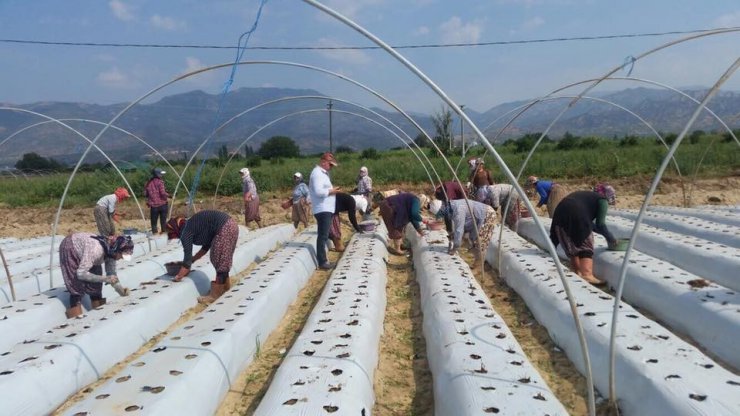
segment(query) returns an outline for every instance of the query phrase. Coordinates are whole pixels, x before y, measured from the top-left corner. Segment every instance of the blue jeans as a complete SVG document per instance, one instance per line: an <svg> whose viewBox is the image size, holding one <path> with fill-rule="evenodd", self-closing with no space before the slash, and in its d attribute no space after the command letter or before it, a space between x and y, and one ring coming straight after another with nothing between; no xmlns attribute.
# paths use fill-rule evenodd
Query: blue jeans
<svg viewBox="0 0 740 416"><path fill-rule="evenodd" d="M317 262L319 266L328 263L326 252L326 246L329 235L329 230L331 225L333 214L332 212L322 212L314 214L317 224L318 231L316 243L316 252Z"/></svg>

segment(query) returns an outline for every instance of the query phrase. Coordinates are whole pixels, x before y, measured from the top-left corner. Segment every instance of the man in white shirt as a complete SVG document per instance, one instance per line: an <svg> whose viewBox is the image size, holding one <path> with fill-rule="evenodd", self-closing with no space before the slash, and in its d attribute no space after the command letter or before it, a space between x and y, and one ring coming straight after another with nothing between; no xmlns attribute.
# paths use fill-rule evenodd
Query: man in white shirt
<svg viewBox="0 0 740 416"><path fill-rule="evenodd" d="M325 270L331 269L336 265L328 262L326 254L326 245L328 240L330 227L336 204L335 195L341 189L338 187L333 187L329 174L332 167L339 165L331 152L326 152L322 156L317 166L312 170L309 181L309 195L312 202L312 211L317 222L318 232L316 246L316 252L318 267Z"/></svg>

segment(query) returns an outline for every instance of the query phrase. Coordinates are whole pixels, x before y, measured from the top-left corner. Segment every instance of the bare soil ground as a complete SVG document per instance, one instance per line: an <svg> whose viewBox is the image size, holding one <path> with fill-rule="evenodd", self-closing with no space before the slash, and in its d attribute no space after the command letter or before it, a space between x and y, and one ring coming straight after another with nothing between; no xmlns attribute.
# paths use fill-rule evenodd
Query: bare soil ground
<svg viewBox="0 0 740 416"><path fill-rule="evenodd" d="M432 379L426 359L426 348L422 331L422 316L419 303L419 289L414 277L411 258L403 256L392 256L388 263L387 305L378 366L374 381L376 403L373 414L384 416L407 415L433 415ZM477 270L476 277L491 300L495 310L503 317L530 359L571 414L578 415L587 413L585 381L565 355L550 339L546 329L536 322L519 296L502 282L488 267L482 276ZM249 415L256 409L284 355L300 332L323 289L330 273L317 271L291 307L276 331L262 344L259 355L239 377L219 409L218 415ZM684 202L690 194L692 204L740 204L740 177L700 179L692 189L674 179L666 179L660 184L652 203L658 205L684 206ZM0 235L24 238L49 235L56 210L51 208L32 208L12 209L0 207ZM651 178L628 178L609 182L617 189L617 208L639 208ZM91 207L67 209L62 212L58 234L66 234L73 231L96 231ZM290 221L288 212L279 207L282 195L264 199L261 209L264 226ZM214 203L197 204L198 209L216 208L226 211L243 223L239 200L235 198L222 198ZM123 204L122 211L127 215L122 226L149 229L149 220L142 220L137 208L130 204ZM558 181L570 191L588 189L597 181ZM422 185L399 184L396 188L417 192L427 189ZM174 213L185 213L185 205L177 205ZM351 233L345 223L345 242ZM330 253L330 260L337 260L338 253ZM463 253L467 261L473 262L468 253ZM599 414L607 414L607 409L599 409Z"/></svg>

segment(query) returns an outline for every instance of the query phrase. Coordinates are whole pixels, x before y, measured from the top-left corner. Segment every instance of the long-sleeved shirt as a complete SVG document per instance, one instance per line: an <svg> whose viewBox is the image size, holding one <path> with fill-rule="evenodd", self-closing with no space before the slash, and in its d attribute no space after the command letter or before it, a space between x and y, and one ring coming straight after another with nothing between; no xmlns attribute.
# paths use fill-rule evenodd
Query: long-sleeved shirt
<svg viewBox="0 0 740 416"><path fill-rule="evenodd" d="M604 236L610 244L616 240L607 227L605 221L608 204L607 199L596 192L588 191L578 191L570 194L561 201L556 208L552 220L550 232L550 238L554 245L558 246L559 240L555 231L556 226L561 227L577 247L581 245L590 234L594 231Z"/></svg>
<svg viewBox="0 0 740 416"><path fill-rule="evenodd" d="M445 201L448 197L449 200L464 199L466 195L464 190L458 182L454 181L446 181L441 186L436 188L435 193L435 197L440 200ZM445 193L447 194L445 197Z"/></svg>
<svg viewBox="0 0 740 416"><path fill-rule="evenodd" d="M372 179L368 175L364 176L359 176L357 183L357 194L362 195L369 195L372 191Z"/></svg>
<svg viewBox="0 0 740 416"><path fill-rule="evenodd" d="M334 196L336 196L335 214L346 211L348 215L350 221L355 231L361 232L356 219L356 202L352 195L345 193L338 193Z"/></svg>
<svg viewBox="0 0 740 416"><path fill-rule="evenodd" d="M313 214L328 212L334 213L336 204L334 195L329 195L330 190L333 188L329 174L327 171L319 166L315 166L311 173L309 181L309 194L312 205L312 210Z"/></svg>
<svg viewBox="0 0 740 416"><path fill-rule="evenodd" d="M93 238L94 234L82 232L74 233L70 236L74 249L79 259L79 263L77 269L77 274L78 278L82 277L82 280L86 280L85 276L92 274L88 271L94 266L101 265L105 265L105 272L107 276L111 276L116 275L116 259L105 257L105 252L100 242Z"/></svg>
<svg viewBox="0 0 740 416"><path fill-rule="evenodd" d="M193 245L200 245L202 250L206 252L209 250L213 240L216 235L230 218L228 214L224 212L213 210L205 210L197 213L188 219L180 234L180 240L182 244L184 254L183 265L188 268L192 265L193 249Z"/></svg>
<svg viewBox="0 0 740 416"><path fill-rule="evenodd" d="M309 188L304 182L300 182L294 187L292 195L292 201L294 205L299 202L301 198L309 198Z"/></svg>
<svg viewBox="0 0 740 416"><path fill-rule="evenodd" d="M488 185L493 185L493 181L490 175L490 171L480 166L470 175L470 181L476 188Z"/></svg>
<svg viewBox="0 0 740 416"><path fill-rule="evenodd" d="M422 220L420 212L421 208L421 205L418 197L411 193L402 192L396 195L390 196L386 199L387 203L393 208L394 214L393 223L393 227L397 229L402 229L410 222L417 231L420 230L420 224Z"/></svg>
<svg viewBox="0 0 740 416"><path fill-rule="evenodd" d="M249 192L254 199L258 198L258 194L256 185L251 175L246 177L242 178L242 190L244 196Z"/></svg>
<svg viewBox="0 0 740 416"><path fill-rule="evenodd" d="M147 199L147 204L151 207L159 207L167 204L168 202L169 195L166 191L163 180L157 177L153 177L155 178L150 179L145 186L144 195Z"/></svg>
<svg viewBox="0 0 740 416"><path fill-rule="evenodd" d="M102 197L97 201L97 205L100 206L106 207L109 214L114 214L115 210L118 199L115 194L110 194Z"/></svg>
<svg viewBox="0 0 740 416"><path fill-rule="evenodd" d="M550 192L553 184L553 182L551 181L538 180L535 186L536 192L540 195L540 199L537 205L537 207L547 204L549 197Z"/></svg>
<svg viewBox="0 0 740 416"><path fill-rule="evenodd" d="M450 201L452 212L451 218L453 239L454 247L460 247L462 242L462 238L465 232L469 232L471 241L476 241L478 237L476 232L476 228L473 224L473 218L478 229L483 227L487 212L490 207L486 204L471 200L467 200L473 213L472 217L465 200L456 200Z"/></svg>

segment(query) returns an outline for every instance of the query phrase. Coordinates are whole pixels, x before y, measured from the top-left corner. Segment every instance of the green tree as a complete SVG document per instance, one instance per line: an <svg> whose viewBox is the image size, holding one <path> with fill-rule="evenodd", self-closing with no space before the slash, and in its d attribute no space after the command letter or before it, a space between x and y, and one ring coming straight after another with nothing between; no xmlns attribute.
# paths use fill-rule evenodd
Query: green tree
<svg viewBox="0 0 740 416"><path fill-rule="evenodd" d="M336 148L335 152L339 154L340 153L354 153L355 151L354 149L349 146L345 145L341 145Z"/></svg>
<svg viewBox="0 0 740 416"><path fill-rule="evenodd" d="M218 159L222 161L226 160L229 158L229 154L227 146L225 144L221 146L218 151Z"/></svg>
<svg viewBox="0 0 740 416"><path fill-rule="evenodd" d="M300 156L300 150L297 144L290 137L284 136L273 136L261 145L258 151L259 156L264 159L281 158L294 158Z"/></svg>
<svg viewBox="0 0 740 416"><path fill-rule="evenodd" d="M435 131L434 140L441 149L451 149L453 145L452 122L452 113L448 108L444 107L431 118Z"/></svg>
<svg viewBox="0 0 740 416"><path fill-rule="evenodd" d="M363 150L360 157L362 159L377 159L380 157L379 153L376 149L371 147Z"/></svg>
<svg viewBox="0 0 740 416"><path fill-rule="evenodd" d="M556 149L559 150L570 150L578 147L581 141L579 137L575 136L568 132L566 132L561 140L557 142Z"/></svg>
<svg viewBox="0 0 740 416"><path fill-rule="evenodd" d="M34 152L23 154L22 158L15 165L16 169L23 170L41 170L58 171L63 170L64 166L60 163L52 158L45 158Z"/></svg>

